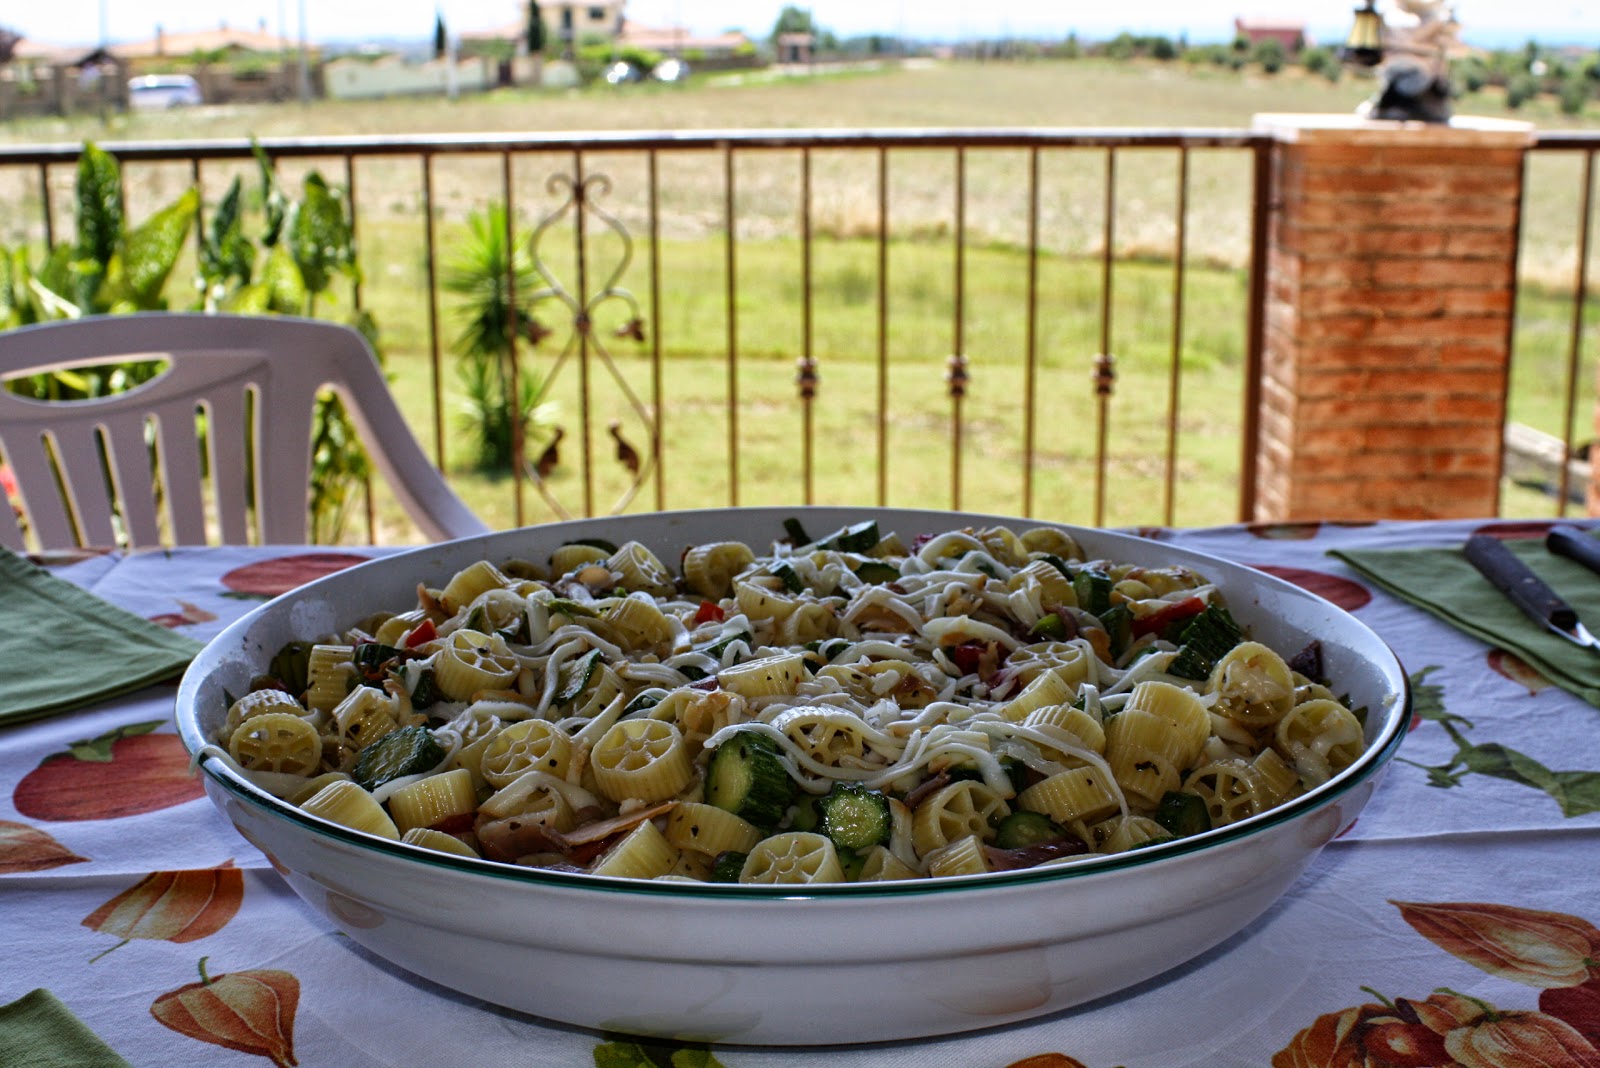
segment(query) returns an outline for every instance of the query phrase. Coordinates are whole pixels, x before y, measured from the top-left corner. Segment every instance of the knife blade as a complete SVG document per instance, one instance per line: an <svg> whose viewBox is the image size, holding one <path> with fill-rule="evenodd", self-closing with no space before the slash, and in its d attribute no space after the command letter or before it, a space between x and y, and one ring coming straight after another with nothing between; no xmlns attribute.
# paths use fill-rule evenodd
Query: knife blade
<svg viewBox="0 0 1600 1068"><path fill-rule="evenodd" d="M1483 576L1534 622L1576 644L1600 651L1600 643L1584 626L1575 610L1496 537L1476 533L1468 539L1463 550L1466 557Z"/></svg>
<svg viewBox="0 0 1600 1068"><path fill-rule="evenodd" d="M1600 574L1600 542L1591 537L1579 528L1568 524L1554 526L1547 532L1545 544L1550 551L1578 562L1592 571Z"/></svg>

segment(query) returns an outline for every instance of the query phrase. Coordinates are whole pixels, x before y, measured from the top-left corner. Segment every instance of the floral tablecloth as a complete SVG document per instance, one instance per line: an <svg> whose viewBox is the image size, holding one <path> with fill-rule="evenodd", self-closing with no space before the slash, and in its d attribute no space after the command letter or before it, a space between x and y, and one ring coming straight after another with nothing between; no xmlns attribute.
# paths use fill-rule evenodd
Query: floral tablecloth
<svg viewBox="0 0 1600 1068"><path fill-rule="evenodd" d="M455 994L376 959L301 902L204 799L171 723L175 684L159 685L87 710L0 729L0 1007L43 988L133 1066L274 1064L355 1068L418 1064L768 1068L801 1065L1159 1068L1230 1065L1307 1068L1463 1065L1473 1068L1600 1068L1600 709L1546 682L1524 664L1368 584L1327 550L1458 544L1484 522L1381 523L1140 531L1148 536L1263 567L1349 608L1395 647L1415 686L1414 726L1367 811L1264 916L1212 951L1160 977L1089 1005L1022 1024L919 1043L795 1050L660 1045L553 1024ZM180 550L50 561L51 571L129 610L203 641L266 597L380 550L335 551L279 547Z"/></svg>

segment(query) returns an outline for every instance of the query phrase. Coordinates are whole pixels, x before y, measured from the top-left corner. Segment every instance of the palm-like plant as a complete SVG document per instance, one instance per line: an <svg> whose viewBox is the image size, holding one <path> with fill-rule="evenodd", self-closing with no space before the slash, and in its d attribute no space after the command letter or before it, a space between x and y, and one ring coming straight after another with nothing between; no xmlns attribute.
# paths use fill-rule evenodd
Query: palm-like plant
<svg viewBox="0 0 1600 1068"><path fill-rule="evenodd" d="M506 210L502 203L492 202L485 212L468 215L468 234L446 266L441 282L443 290L460 298L456 311L462 325L455 344L461 361L458 367L465 396L465 422L476 441L476 467L487 472L508 471L513 463L513 412L519 413L525 442L532 443L549 420L550 406L541 402L544 386L537 374L525 370L519 377L519 397L512 403L512 365L513 351L510 278L514 272L517 323L525 337L532 320L533 298L539 279L526 245L515 241L508 250Z"/></svg>

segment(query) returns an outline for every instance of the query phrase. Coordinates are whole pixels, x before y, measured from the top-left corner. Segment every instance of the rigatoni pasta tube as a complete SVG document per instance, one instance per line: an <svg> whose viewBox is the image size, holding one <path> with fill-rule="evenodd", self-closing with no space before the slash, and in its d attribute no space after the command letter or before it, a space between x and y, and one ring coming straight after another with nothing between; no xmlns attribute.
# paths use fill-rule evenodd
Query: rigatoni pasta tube
<svg viewBox="0 0 1600 1068"><path fill-rule="evenodd" d="M762 832L752 824L731 812L705 803L686 802L676 806L667 816L665 834L669 842L681 850L692 850L712 857L727 851L746 853L762 838Z"/></svg>
<svg viewBox="0 0 1600 1068"><path fill-rule="evenodd" d="M300 806L303 811L349 828L392 840L399 840L400 834L392 820L379 803L365 790L353 781L333 782L311 797Z"/></svg>
<svg viewBox="0 0 1600 1068"><path fill-rule="evenodd" d="M598 861L592 870L594 874L639 879L651 879L667 874L673 868L677 858L677 852L652 822L647 820L630 832Z"/></svg>
<svg viewBox="0 0 1600 1068"><path fill-rule="evenodd" d="M440 774L428 776L395 790L388 798L389 813L397 828L403 833L412 829L433 827L453 818L470 817L477 809L477 798L470 772L461 767Z"/></svg>

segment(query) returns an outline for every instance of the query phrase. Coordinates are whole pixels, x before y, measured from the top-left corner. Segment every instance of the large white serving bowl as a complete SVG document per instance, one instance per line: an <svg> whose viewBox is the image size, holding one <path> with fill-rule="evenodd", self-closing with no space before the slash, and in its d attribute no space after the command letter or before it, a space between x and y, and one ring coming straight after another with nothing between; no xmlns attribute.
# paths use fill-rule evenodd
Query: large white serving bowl
<svg viewBox="0 0 1600 1068"><path fill-rule="evenodd" d="M1091 558L1192 567L1220 585L1231 611L1250 635L1289 656L1316 639L1334 690L1366 710L1367 749L1354 764L1324 785L1271 812L1170 844L1066 865L943 880L797 887L646 882L537 870L451 856L364 835L312 817L259 790L216 759L203 759L207 794L245 838L264 851L297 894L356 941L405 969L461 992L539 1016L587 1027L657 1036L753 1044L812 1044L920 1038L1016 1021L1097 998L1179 965L1247 926L1285 891L1326 843L1356 820L1404 734L1410 706L1406 676L1392 651L1363 624L1321 597L1247 567L1138 536L1066 526ZM334 632L381 609L414 608L417 583L442 586L454 572L479 559L544 559L552 547L577 538L636 539L670 562L692 543L739 538L761 551L782 534L782 519L796 516L814 536L869 517L906 538L966 526L1008 525L1019 533L1040 523L1014 518L913 510L790 507L704 510L575 521L480 536L400 553L323 578L263 605L229 627L198 656L182 681L177 700L178 729L192 752L205 745L225 714L226 693L241 694L282 644Z"/></svg>

